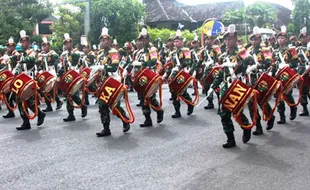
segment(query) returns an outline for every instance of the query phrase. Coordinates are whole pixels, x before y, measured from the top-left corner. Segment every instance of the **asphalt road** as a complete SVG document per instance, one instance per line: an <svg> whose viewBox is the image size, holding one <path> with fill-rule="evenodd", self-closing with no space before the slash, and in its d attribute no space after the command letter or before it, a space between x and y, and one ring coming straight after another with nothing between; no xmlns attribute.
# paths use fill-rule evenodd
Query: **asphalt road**
<svg viewBox="0 0 310 190"><path fill-rule="evenodd" d="M164 88L163 107L165 111L165 118L161 125L156 123L156 114L152 112L154 127L148 128L140 128L139 124L144 121L141 108L134 105L138 102L135 93L130 93L131 104L136 117L136 121L127 134L123 134L121 121L112 115L111 130L112 136L98 139L95 134L102 129L97 106L92 103L89 107L87 117L83 119L80 116L80 110L75 110L77 121L65 124L62 119L67 116L65 105L61 110L48 113L45 123L40 127L36 127L36 120L32 121L32 129L28 131L18 131L14 129L22 123L18 114L16 119L0 119L0 189L29 190L35 189L39 190L50 189L132 189L155 190L179 189L183 190L232 189L252 190L257 189L310 189L310 150L309 146L310 124L310 117L299 117L294 121L288 121L289 108L287 112L287 125L276 125L272 131L264 131L264 135L258 137L253 136L249 143L242 144L242 130L235 123L237 147L229 150L222 148L222 144L226 139L220 122L220 118L216 113L216 109L209 111L204 110L203 105L197 108L191 116L186 115L186 105L182 104L182 118L172 120L171 116L174 112L172 104L169 100L170 95L166 85ZM0 111L0 115L6 114L6 109Z"/></svg>

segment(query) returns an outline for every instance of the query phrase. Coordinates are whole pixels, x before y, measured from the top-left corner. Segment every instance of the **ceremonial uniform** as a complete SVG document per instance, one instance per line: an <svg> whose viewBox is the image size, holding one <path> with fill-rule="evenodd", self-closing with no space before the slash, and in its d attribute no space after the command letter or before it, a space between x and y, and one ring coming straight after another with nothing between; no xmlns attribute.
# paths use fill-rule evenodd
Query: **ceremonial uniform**
<svg viewBox="0 0 310 190"><path fill-rule="evenodd" d="M105 80L109 78L110 74L109 73L113 74L113 73L117 72L120 60L116 60L112 62L112 60L109 54L112 52L114 52L112 53L119 52L115 49L110 47L105 48L107 49L103 49L98 52L98 55L97 60L99 64L104 66L104 70L103 68L101 75L100 73L101 83L102 84L103 84ZM100 116L101 121L103 125L103 130L95 134L99 137L108 136L112 135L111 134L110 129L110 111L109 106L106 102L99 98L98 101L99 110ZM109 40L110 40L110 36L108 34L108 29L106 28L102 28L102 33L99 39L100 41ZM119 101L115 106L116 108L124 118L128 118L123 108L121 106ZM130 124L123 121L123 132L126 132L130 130Z"/></svg>
<svg viewBox="0 0 310 190"><path fill-rule="evenodd" d="M71 69L78 69L80 56L84 53L80 52L79 52L77 48L73 49L73 50L69 48L69 49L65 51L61 54L60 59L62 62L62 67L58 73L59 77L61 77L67 72ZM66 104L67 104L66 108L68 113L68 117L63 119L66 122L75 121L74 110L74 108L69 101L67 96L66 98ZM81 105L82 101L80 97L79 96L80 92L78 90L75 94L71 96L73 102L77 104L77 105ZM87 107L86 105L82 105L81 110L81 116L82 118L86 117L87 113ZM72 40L68 34L65 34L65 38L64 43L72 43Z"/></svg>

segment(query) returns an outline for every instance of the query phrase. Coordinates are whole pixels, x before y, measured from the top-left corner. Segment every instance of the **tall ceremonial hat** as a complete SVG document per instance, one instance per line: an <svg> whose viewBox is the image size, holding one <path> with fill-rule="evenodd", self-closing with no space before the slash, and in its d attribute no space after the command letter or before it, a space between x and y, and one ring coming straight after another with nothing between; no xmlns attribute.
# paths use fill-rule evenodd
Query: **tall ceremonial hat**
<svg viewBox="0 0 310 190"><path fill-rule="evenodd" d="M30 37L27 35L25 30L21 30L20 33L20 42L23 40L30 40Z"/></svg>
<svg viewBox="0 0 310 190"><path fill-rule="evenodd" d="M63 44L67 43L68 42L72 42L72 38L69 37L71 36L67 33L64 34L64 39Z"/></svg>
<svg viewBox="0 0 310 190"><path fill-rule="evenodd" d="M181 31L179 28L176 32L176 37L175 35L174 40L183 40Z"/></svg>
<svg viewBox="0 0 310 190"><path fill-rule="evenodd" d="M7 46L16 46L16 42L15 44L13 37L10 37L8 40Z"/></svg>
<svg viewBox="0 0 310 190"><path fill-rule="evenodd" d="M119 45L116 39L114 39L112 45Z"/></svg>
<svg viewBox="0 0 310 190"><path fill-rule="evenodd" d="M204 40L202 39L212 38L214 39L218 37L224 30L224 26L221 22L214 19L208 19L203 23L201 33L201 45L203 48L204 44Z"/></svg>
<svg viewBox="0 0 310 190"><path fill-rule="evenodd" d="M138 37L137 36L137 40L148 39L149 39L149 35L147 29L146 28L142 28L142 29Z"/></svg>
<svg viewBox="0 0 310 190"><path fill-rule="evenodd" d="M237 39L237 35L238 35L236 30L236 26L233 24L232 24L228 26L227 30L223 36L223 38L230 37L236 37Z"/></svg>
<svg viewBox="0 0 310 190"><path fill-rule="evenodd" d="M42 46L45 45L50 45L50 42L46 39L48 38L44 37L42 39L43 43L42 41Z"/></svg>
<svg viewBox="0 0 310 190"><path fill-rule="evenodd" d="M305 27L304 26L301 30L301 31L298 37L299 39L303 37L306 37L307 35L307 28Z"/></svg>
<svg viewBox="0 0 310 190"><path fill-rule="evenodd" d="M104 27L103 29L102 27L101 37L100 35L99 40L104 39L110 39L110 35L108 33L108 28Z"/></svg>
<svg viewBox="0 0 310 190"><path fill-rule="evenodd" d="M260 33L260 28L256 26L254 27L253 28L253 32L250 36L250 40L253 40L255 38L261 38L262 37Z"/></svg>
<svg viewBox="0 0 310 190"><path fill-rule="evenodd" d="M281 26L281 31L277 34L277 38L281 36L282 36L286 38L287 37L287 33L286 32L287 30L286 26L282 25L284 26Z"/></svg>
<svg viewBox="0 0 310 190"><path fill-rule="evenodd" d="M82 47L89 47L89 42L88 44L87 36L86 35L82 35L80 41L81 39L81 43Z"/></svg>
<svg viewBox="0 0 310 190"><path fill-rule="evenodd" d="M191 45L195 44L193 43L198 43L199 42L198 37L198 36L195 32L194 37L195 38L191 41Z"/></svg>
<svg viewBox="0 0 310 190"><path fill-rule="evenodd" d="M97 46L95 44L92 46L93 50L97 50Z"/></svg>

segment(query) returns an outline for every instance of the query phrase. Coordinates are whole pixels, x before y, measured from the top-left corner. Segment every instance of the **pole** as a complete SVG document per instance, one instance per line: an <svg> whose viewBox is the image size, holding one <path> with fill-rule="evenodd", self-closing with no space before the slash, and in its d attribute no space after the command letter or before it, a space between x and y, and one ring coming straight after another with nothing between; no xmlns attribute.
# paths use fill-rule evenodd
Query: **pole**
<svg viewBox="0 0 310 190"><path fill-rule="evenodd" d="M90 30L90 0L88 0L86 3L85 9L84 20L84 35L86 35L87 36Z"/></svg>

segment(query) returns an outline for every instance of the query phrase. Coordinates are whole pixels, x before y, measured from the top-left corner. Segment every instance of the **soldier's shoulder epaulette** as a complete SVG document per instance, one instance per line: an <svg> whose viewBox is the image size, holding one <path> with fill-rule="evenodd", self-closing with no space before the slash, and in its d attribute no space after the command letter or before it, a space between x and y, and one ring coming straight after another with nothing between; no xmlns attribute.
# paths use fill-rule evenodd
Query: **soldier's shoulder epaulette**
<svg viewBox="0 0 310 190"><path fill-rule="evenodd" d="M108 53L111 54L109 53L114 53L118 52L118 50L114 48L111 48Z"/></svg>
<svg viewBox="0 0 310 190"><path fill-rule="evenodd" d="M77 53L78 52L78 48L74 48L72 51L72 53Z"/></svg>
<svg viewBox="0 0 310 190"><path fill-rule="evenodd" d="M30 54L34 53L34 50L32 49L28 49L26 52L27 56L32 55Z"/></svg>
<svg viewBox="0 0 310 190"><path fill-rule="evenodd" d="M186 47L182 47L184 48L180 49L184 52L185 51L190 51L190 49Z"/></svg>
<svg viewBox="0 0 310 190"><path fill-rule="evenodd" d="M261 50L263 52L270 52L270 50L271 52L270 47L262 47Z"/></svg>
<svg viewBox="0 0 310 190"><path fill-rule="evenodd" d="M219 45L212 45L212 50L216 52L217 54L221 54L222 53L221 48Z"/></svg>
<svg viewBox="0 0 310 190"><path fill-rule="evenodd" d="M15 49L12 53L12 55L16 55L17 56L21 54L16 50Z"/></svg>

